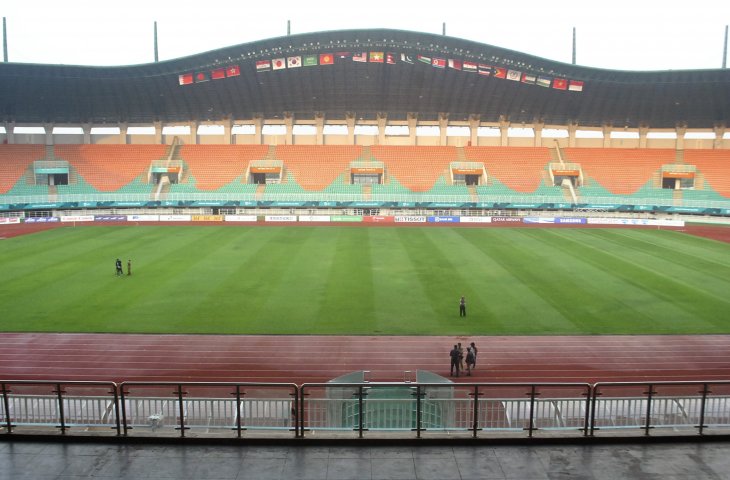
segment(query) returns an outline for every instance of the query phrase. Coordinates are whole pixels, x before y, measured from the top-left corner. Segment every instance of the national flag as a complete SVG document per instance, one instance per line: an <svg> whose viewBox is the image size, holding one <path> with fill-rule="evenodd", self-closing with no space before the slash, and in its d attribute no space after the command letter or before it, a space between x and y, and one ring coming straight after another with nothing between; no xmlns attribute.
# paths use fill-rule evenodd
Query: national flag
<svg viewBox="0 0 730 480"><path fill-rule="evenodd" d="M516 81L520 81L523 74L519 71L509 69L507 73L507 79L509 80Z"/></svg>
<svg viewBox="0 0 730 480"><path fill-rule="evenodd" d="M286 67L286 59L284 58L277 58L272 60L272 69L275 70L285 69Z"/></svg>
<svg viewBox="0 0 730 480"><path fill-rule="evenodd" d="M462 70L462 61L460 60L450 59L449 58L448 63L449 68L450 68L458 70Z"/></svg>
<svg viewBox="0 0 730 480"><path fill-rule="evenodd" d="M302 63L301 56L292 56L287 58L287 68L296 68L301 67Z"/></svg>
<svg viewBox="0 0 730 480"><path fill-rule="evenodd" d="M335 55L337 58L342 59L350 58L352 55L352 53L350 52L337 52Z"/></svg>
<svg viewBox="0 0 730 480"><path fill-rule="evenodd" d="M229 66L226 70L226 76L229 77L240 76L240 67L237 65L232 65L234 66Z"/></svg>
<svg viewBox="0 0 730 480"><path fill-rule="evenodd" d="M417 60L423 63L430 64L431 64L431 59L432 58L421 55L417 55Z"/></svg>
<svg viewBox="0 0 730 480"><path fill-rule="evenodd" d="M477 72L478 69L477 64L469 61L464 61L463 64L463 71L473 73L473 72Z"/></svg>
<svg viewBox="0 0 730 480"><path fill-rule="evenodd" d="M256 71L258 72L269 71L271 68L271 61L267 60L259 60L261 61L256 61Z"/></svg>
<svg viewBox="0 0 730 480"><path fill-rule="evenodd" d="M555 78L553 81L553 88L555 89L562 90L566 90L567 88L567 80L565 79L559 78Z"/></svg>
<svg viewBox="0 0 730 480"><path fill-rule="evenodd" d="M179 75L179 85L186 85L194 83L193 74L194 73L187 73Z"/></svg>
<svg viewBox="0 0 730 480"><path fill-rule="evenodd" d="M384 53L382 52L370 52L369 61L373 63L383 63L384 61Z"/></svg>
<svg viewBox="0 0 730 480"><path fill-rule="evenodd" d="M490 76L493 72L493 67L488 65L482 64L478 64L478 73L481 75L486 76Z"/></svg>
<svg viewBox="0 0 730 480"><path fill-rule="evenodd" d="M415 63L414 62L411 56L404 53L401 53L400 56L401 61L405 63L411 64Z"/></svg>
<svg viewBox="0 0 730 480"><path fill-rule="evenodd" d="M433 58L431 63L433 67L438 68L446 68L446 64L447 64L446 60L441 58Z"/></svg>
<svg viewBox="0 0 730 480"><path fill-rule="evenodd" d="M210 79L209 74L205 72L196 72L195 75L194 80L195 78L195 83L199 83L209 81Z"/></svg>
<svg viewBox="0 0 730 480"><path fill-rule="evenodd" d="M507 76L507 69L499 67L494 67L494 77L497 78L505 79Z"/></svg>
<svg viewBox="0 0 730 480"><path fill-rule="evenodd" d="M367 62L367 52L356 52L358 53L354 53L352 58L354 62Z"/></svg>
<svg viewBox="0 0 730 480"><path fill-rule="evenodd" d="M302 65L305 67L310 66L314 66L318 65L317 56L318 55L307 55L302 57Z"/></svg>
<svg viewBox="0 0 730 480"><path fill-rule="evenodd" d="M524 73L521 80L523 84L524 83L531 84L535 84L537 79L536 80L536 76L528 73Z"/></svg>
<svg viewBox="0 0 730 480"><path fill-rule="evenodd" d="M571 79L569 83L568 90L571 91L582 92L583 90L584 82L580 81L572 80Z"/></svg>
<svg viewBox="0 0 730 480"><path fill-rule="evenodd" d="M325 54L320 54L319 59L320 66L321 65L332 65L334 62L334 56L330 53L323 53Z"/></svg>
<svg viewBox="0 0 730 480"><path fill-rule="evenodd" d="M385 62L388 64L395 64L396 62L396 58L394 53L388 52L385 56Z"/></svg>
<svg viewBox="0 0 730 480"><path fill-rule="evenodd" d="M213 80L226 78L225 77L225 68L221 68L211 71L211 77Z"/></svg>
<svg viewBox="0 0 730 480"><path fill-rule="evenodd" d="M550 87L551 81L551 79L550 78L542 77L538 77L537 81L537 85L539 86L546 87Z"/></svg>

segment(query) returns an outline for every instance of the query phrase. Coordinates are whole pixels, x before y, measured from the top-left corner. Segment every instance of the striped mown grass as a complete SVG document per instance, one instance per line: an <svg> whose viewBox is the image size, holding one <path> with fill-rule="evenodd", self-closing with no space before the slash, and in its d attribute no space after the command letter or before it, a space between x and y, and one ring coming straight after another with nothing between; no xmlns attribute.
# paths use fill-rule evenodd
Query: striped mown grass
<svg viewBox="0 0 730 480"><path fill-rule="evenodd" d="M730 333L730 245L673 231L640 229L382 227L232 226L98 226L61 228L0 241L0 331L292 334L384 334L439 335ZM133 276L115 277L115 258L133 262ZM458 317L459 296L466 295L468 317Z"/></svg>

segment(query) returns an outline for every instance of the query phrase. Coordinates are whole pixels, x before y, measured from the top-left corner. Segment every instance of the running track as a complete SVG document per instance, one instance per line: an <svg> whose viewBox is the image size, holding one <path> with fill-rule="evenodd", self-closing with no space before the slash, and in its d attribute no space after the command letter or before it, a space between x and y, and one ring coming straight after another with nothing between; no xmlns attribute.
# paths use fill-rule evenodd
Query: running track
<svg viewBox="0 0 730 480"><path fill-rule="evenodd" d="M457 340L465 344L474 340L479 348L477 368L472 377L461 377L457 381L490 382L560 382L730 380L730 335L682 336L622 336L466 337L331 336L145 335L0 333L0 380L168 381L285 382L291 383L322 382L355 370L370 370L370 381L403 381L405 371L428 370L445 376L449 374L449 350Z"/></svg>

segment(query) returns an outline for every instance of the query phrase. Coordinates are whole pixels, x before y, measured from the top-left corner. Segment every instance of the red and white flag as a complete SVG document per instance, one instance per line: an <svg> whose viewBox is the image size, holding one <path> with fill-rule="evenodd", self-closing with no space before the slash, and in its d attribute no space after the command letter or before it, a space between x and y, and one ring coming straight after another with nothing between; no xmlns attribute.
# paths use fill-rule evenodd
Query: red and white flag
<svg viewBox="0 0 730 480"><path fill-rule="evenodd" d="M477 64L469 61L464 61L463 64L463 71L468 72L477 72Z"/></svg>
<svg viewBox="0 0 730 480"><path fill-rule="evenodd" d="M569 83L568 90L571 91L582 92L583 90L584 82L580 81L572 80L571 79Z"/></svg>
<svg viewBox="0 0 730 480"><path fill-rule="evenodd" d="M258 60L260 61L256 61L256 71L258 72L269 71L271 68L271 61L269 60Z"/></svg>
<svg viewBox="0 0 730 480"><path fill-rule="evenodd" d="M385 54L385 63L390 64L395 64L396 62L396 57L394 53L389 52Z"/></svg>
<svg viewBox="0 0 730 480"><path fill-rule="evenodd" d="M193 77L193 73L187 73L179 75L179 85L186 85L194 83Z"/></svg>
<svg viewBox="0 0 730 480"><path fill-rule="evenodd" d="M211 71L211 78L214 80L220 79L224 79L225 77L225 68L221 68Z"/></svg>
<svg viewBox="0 0 730 480"><path fill-rule="evenodd" d="M301 56L292 56L287 58L287 68L296 68L301 67L302 63L301 60Z"/></svg>
<svg viewBox="0 0 730 480"><path fill-rule="evenodd" d="M284 58L277 58L272 60L272 69L275 70L285 69L286 67L286 59Z"/></svg>
<svg viewBox="0 0 730 480"><path fill-rule="evenodd" d="M354 53L352 58L354 62L367 62L367 52L356 52L358 53Z"/></svg>
<svg viewBox="0 0 730 480"><path fill-rule="evenodd" d="M449 68L450 68L458 70L462 70L462 61L460 60L450 59L449 58L448 63Z"/></svg>
<svg viewBox="0 0 730 480"><path fill-rule="evenodd" d="M481 75L486 76L490 76L493 72L493 67L488 65L483 64L479 64L478 67L478 73Z"/></svg>

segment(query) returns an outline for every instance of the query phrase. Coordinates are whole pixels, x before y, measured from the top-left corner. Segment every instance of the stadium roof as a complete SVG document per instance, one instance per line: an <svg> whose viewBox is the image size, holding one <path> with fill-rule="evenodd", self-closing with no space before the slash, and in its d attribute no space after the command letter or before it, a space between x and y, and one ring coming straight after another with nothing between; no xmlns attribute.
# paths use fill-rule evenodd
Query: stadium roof
<svg viewBox="0 0 730 480"><path fill-rule="evenodd" d="M0 121L20 123L103 124L164 122L213 121L224 119L245 120L256 117L275 118L290 114L300 120L322 115L329 119L343 119L348 115L371 120L382 114L397 121L415 113L420 120L434 120L445 114L452 120L465 120L475 116L488 123L505 119L513 123L542 122L548 124L594 126L672 128L682 124L690 128L709 128L730 123L730 69L647 72L605 70L562 63L467 40L417 32L378 29L334 31L287 36L248 43L168 61L133 66L99 67L6 63L0 64Z"/></svg>

